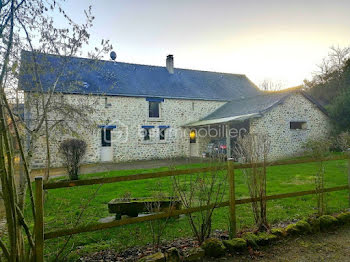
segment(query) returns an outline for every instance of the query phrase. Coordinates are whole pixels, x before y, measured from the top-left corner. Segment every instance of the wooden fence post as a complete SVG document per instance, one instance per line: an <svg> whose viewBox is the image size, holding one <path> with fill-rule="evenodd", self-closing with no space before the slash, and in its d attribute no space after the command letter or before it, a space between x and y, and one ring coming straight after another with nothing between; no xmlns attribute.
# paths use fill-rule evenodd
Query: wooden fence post
<svg viewBox="0 0 350 262"><path fill-rule="evenodd" d="M44 260L44 240L43 207L43 177L36 177L35 180L35 212L36 212L34 229L35 231L35 261L38 262L43 262Z"/></svg>
<svg viewBox="0 0 350 262"><path fill-rule="evenodd" d="M235 184L234 165L233 160L228 159L228 172L229 192L229 201L230 215L229 220L230 218L230 238L234 238L236 235L236 209L235 190Z"/></svg>

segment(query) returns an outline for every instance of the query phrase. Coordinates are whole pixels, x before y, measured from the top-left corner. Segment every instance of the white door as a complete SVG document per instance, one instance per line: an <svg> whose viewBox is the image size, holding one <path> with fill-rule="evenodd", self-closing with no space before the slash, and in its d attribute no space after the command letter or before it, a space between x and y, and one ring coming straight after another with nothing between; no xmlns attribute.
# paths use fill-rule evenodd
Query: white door
<svg viewBox="0 0 350 262"><path fill-rule="evenodd" d="M101 147L101 161L104 162L112 162L113 160L113 149L110 145L110 147Z"/></svg>
<svg viewBox="0 0 350 262"><path fill-rule="evenodd" d="M101 162L112 162L113 160L113 152L112 141L111 132L112 128L101 128Z"/></svg>

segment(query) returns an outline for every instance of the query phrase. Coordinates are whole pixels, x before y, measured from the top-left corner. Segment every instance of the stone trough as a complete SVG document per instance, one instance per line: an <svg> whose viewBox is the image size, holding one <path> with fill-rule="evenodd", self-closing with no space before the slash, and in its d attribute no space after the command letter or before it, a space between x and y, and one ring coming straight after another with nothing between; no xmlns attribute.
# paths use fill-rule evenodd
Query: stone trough
<svg viewBox="0 0 350 262"><path fill-rule="evenodd" d="M177 210L181 209L181 201L177 198L169 197L165 197L160 199L148 198L142 198L120 199L117 198L112 200L108 203L108 207L109 213L115 213L115 219L117 220L121 219L122 215L126 215L130 217L137 217L141 213L149 213L154 210L165 211L169 210L171 208Z"/></svg>

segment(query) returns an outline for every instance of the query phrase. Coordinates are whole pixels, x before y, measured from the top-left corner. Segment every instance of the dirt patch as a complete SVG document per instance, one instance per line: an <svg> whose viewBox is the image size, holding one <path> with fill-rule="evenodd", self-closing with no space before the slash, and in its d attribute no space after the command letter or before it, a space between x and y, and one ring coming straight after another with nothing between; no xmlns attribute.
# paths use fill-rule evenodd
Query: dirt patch
<svg viewBox="0 0 350 262"><path fill-rule="evenodd" d="M252 252L248 255L236 256L233 258L224 258L225 261L239 261L243 262L252 260L266 262L270 261L277 262L287 261L290 262L300 262L343 261L350 261L350 226L342 227L333 232L323 233L282 240L274 245L257 252ZM220 260L210 260L213 261L222 261Z"/></svg>

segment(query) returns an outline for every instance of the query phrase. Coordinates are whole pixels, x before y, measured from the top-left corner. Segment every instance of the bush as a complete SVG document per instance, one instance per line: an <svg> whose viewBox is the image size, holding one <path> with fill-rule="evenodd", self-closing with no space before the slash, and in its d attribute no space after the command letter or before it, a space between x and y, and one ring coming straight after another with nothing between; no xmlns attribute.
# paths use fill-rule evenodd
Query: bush
<svg viewBox="0 0 350 262"><path fill-rule="evenodd" d="M77 139L69 139L62 142L59 149L62 155L63 155L64 163L66 167L69 177L72 180L78 180L78 175L81 162L82 159L86 152L87 145L85 141Z"/></svg>
<svg viewBox="0 0 350 262"><path fill-rule="evenodd" d="M337 137L335 141L335 147L340 151L344 152L348 152L350 147L350 132L341 132Z"/></svg>

